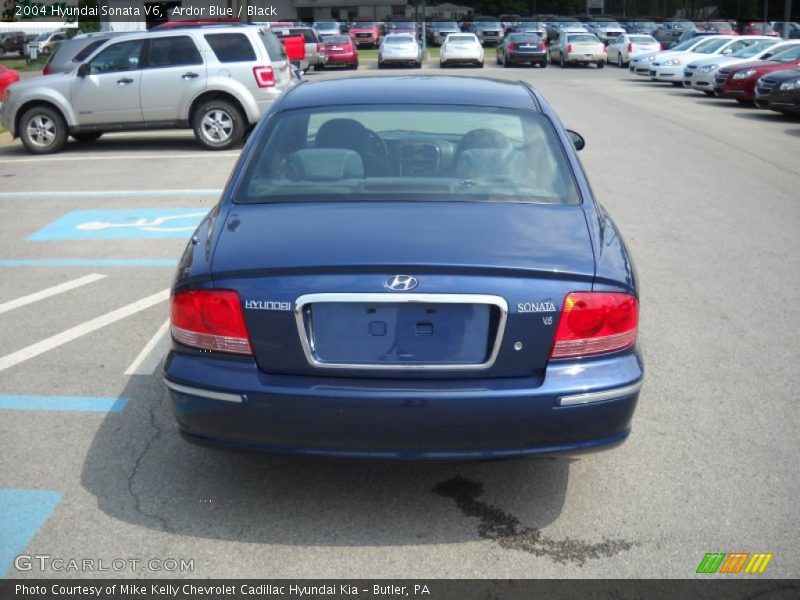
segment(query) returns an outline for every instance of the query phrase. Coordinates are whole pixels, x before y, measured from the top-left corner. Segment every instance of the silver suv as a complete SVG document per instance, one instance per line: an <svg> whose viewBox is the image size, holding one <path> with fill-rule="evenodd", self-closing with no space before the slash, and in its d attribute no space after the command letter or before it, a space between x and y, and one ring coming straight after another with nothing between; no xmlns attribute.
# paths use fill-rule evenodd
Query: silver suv
<svg viewBox="0 0 800 600"><path fill-rule="evenodd" d="M246 25L213 25L138 33L115 37L70 71L23 81L9 88L0 99L0 124L21 140L30 152L40 154L57 152L64 147L70 134L77 142L91 142L110 131L192 128L198 141L208 149L223 150L236 145L282 92L296 83L289 60L276 36L266 28Z"/></svg>

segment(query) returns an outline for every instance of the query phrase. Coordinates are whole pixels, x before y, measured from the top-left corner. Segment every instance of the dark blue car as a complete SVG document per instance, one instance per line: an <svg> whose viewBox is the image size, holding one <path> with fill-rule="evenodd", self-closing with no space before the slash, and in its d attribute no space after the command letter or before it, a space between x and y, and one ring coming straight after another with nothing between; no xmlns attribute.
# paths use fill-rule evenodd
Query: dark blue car
<svg viewBox="0 0 800 600"><path fill-rule="evenodd" d="M637 276L617 228L593 196L575 151L584 145L579 135L565 130L550 106L529 85L469 77L419 76L343 79L301 84L284 94L255 129L218 204L199 227L183 254L174 284L171 310L173 346L165 365L165 377L181 433L192 442L285 453L386 458L494 458L583 451L612 446L627 438L644 373L637 344L638 312Z"/></svg>

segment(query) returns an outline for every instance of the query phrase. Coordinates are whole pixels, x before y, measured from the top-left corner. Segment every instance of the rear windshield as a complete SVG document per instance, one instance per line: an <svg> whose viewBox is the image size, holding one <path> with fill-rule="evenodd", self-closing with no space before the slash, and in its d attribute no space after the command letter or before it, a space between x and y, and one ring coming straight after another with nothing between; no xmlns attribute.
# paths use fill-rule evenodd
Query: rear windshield
<svg viewBox="0 0 800 600"><path fill-rule="evenodd" d="M402 44L415 43L415 39L411 36L396 35L392 35L385 38L385 44Z"/></svg>
<svg viewBox="0 0 800 600"><path fill-rule="evenodd" d="M345 107L285 111L277 114L255 149L255 154L236 193L235 202L246 203L411 200L422 201L484 201L571 204L579 203L579 197L564 150L550 121L539 113L501 109L420 105L416 106Z"/></svg>
<svg viewBox="0 0 800 600"><path fill-rule="evenodd" d="M517 43L530 43L535 44L541 41L537 35L533 34L513 34L509 36L510 40Z"/></svg>
<svg viewBox="0 0 800 600"><path fill-rule="evenodd" d="M476 37L473 35L454 35L452 34L447 37L447 41L450 42L461 43L465 43L476 42Z"/></svg>
<svg viewBox="0 0 800 600"><path fill-rule="evenodd" d="M327 44L347 44L350 42L350 38L347 36L340 35L338 36L323 36L323 42Z"/></svg>
<svg viewBox="0 0 800 600"><path fill-rule="evenodd" d="M283 46L276 35L271 31L264 28L259 28L259 36L264 46L271 61L276 62L287 60L287 57Z"/></svg>
<svg viewBox="0 0 800 600"><path fill-rule="evenodd" d="M654 44L658 42L652 37L650 36L644 36L639 35L635 36L630 36L629 39L631 43L639 43L641 44L650 43Z"/></svg>
<svg viewBox="0 0 800 600"><path fill-rule="evenodd" d="M595 36L591 34L578 34L574 35L570 35L566 38L568 42L579 42L596 43L600 43L599 39Z"/></svg>
<svg viewBox="0 0 800 600"><path fill-rule="evenodd" d="M235 33L221 33L217 34L206 34L205 38L219 61L223 63L242 62L247 62L256 60L255 53L248 38L245 34Z"/></svg>
<svg viewBox="0 0 800 600"><path fill-rule="evenodd" d="M317 39L315 34L312 29L304 28L299 28L295 29L290 29L290 35L303 35L306 43L316 43Z"/></svg>

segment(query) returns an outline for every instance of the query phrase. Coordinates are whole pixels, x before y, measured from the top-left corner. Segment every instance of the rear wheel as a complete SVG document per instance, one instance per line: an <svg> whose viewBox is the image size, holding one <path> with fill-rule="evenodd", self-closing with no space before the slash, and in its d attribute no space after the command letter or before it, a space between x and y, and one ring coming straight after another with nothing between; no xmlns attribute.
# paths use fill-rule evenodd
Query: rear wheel
<svg viewBox="0 0 800 600"><path fill-rule="evenodd" d="M617 62L618 69L619 68L624 68L625 66L621 53L618 53Z"/></svg>
<svg viewBox="0 0 800 600"><path fill-rule="evenodd" d="M539 63L539 66L542 68L546 68L547 66L547 62L545 61L543 61Z"/></svg>
<svg viewBox="0 0 800 600"><path fill-rule="evenodd" d="M567 67L564 59L563 53L560 53L559 60L559 64L562 69Z"/></svg>
<svg viewBox="0 0 800 600"><path fill-rule="evenodd" d="M745 105L749 105L752 103L742 98L736 98L736 101L740 104Z"/></svg>
<svg viewBox="0 0 800 600"><path fill-rule="evenodd" d="M353 70L357 70L359 64L357 60L350 65L349 66L350 69Z"/></svg>
<svg viewBox="0 0 800 600"><path fill-rule="evenodd" d="M95 141L102 136L102 132L83 132L79 133L71 134L71 136L76 142L83 143L90 143Z"/></svg>
<svg viewBox="0 0 800 600"><path fill-rule="evenodd" d="M484 62L482 59L481 61L477 63L477 65L479 68L483 68L484 66Z"/></svg>
<svg viewBox="0 0 800 600"><path fill-rule="evenodd" d="M325 68L325 66L321 64L318 64L314 66L314 70L317 71L323 71Z"/></svg>
<svg viewBox="0 0 800 600"><path fill-rule="evenodd" d="M238 144L243 137L245 129L244 119L239 110L230 102L223 100L211 100L204 103L196 110L193 120L193 128L197 139L206 149L215 150L226 150Z"/></svg>
<svg viewBox="0 0 800 600"><path fill-rule="evenodd" d="M62 150L67 141L67 126L62 116L57 110L44 106L36 106L26 111L22 116L19 123L19 134L23 143L28 151L35 154L43 154L54 153Z"/></svg>
<svg viewBox="0 0 800 600"><path fill-rule="evenodd" d="M682 87L682 82L678 82L672 81L674 82L669 82L675 87Z"/></svg>
<svg viewBox="0 0 800 600"><path fill-rule="evenodd" d="M713 91L703 90L703 92L706 96L713 97L717 94Z"/></svg>
<svg viewBox="0 0 800 600"><path fill-rule="evenodd" d="M503 63L502 63L504 68L508 68L510 65L508 59L508 57L504 55L503 59Z"/></svg>
<svg viewBox="0 0 800 600"><path fill-rule="evenodd" d="M446 61L440 61L440 68L446 68Z"/></svg>
<svg viewBox="0 0 800 600"><path fill-rule="evenodd" d="M595 64L597 64L597 68L599 69L603 69L605 65L605 62L599 62Z"/></svg>

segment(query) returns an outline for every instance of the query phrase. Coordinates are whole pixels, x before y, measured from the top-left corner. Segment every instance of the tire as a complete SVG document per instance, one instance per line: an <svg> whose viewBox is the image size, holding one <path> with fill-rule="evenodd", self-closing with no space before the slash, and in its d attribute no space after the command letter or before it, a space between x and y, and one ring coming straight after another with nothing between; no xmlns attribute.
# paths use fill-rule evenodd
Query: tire
<svg viewBox="0 0 800 600"><path fill-rule="evenodd" d="M546 61L543 61L539 63L540 68L547 68L547 66L548 66Z"/></svg>
<svg viewBox="0 0 800 600"><path fill-rule="evenodd" d="M85 132L81 133L75 133L70 135L76 142L81 143L90 143L95 141L99 139L103 134L102 132Z"/></svg>
<svg viewBox="0 0 800 600"><path fill-rule="evenodd" d="M314 66L314 71L324 71L325 69L325 65L319 64L315 65Z"/></svg>
<svg viewBox="0 0 800 600"><path fill-rule="evenodd" d="M597 64L597 68L599 69L603 69L605 66L605 62L598 62Z"/></svg>
<svg viewBox="0 0 800 600"><path fill-rule="evenodd" d="M476 65L480 68L483 68L484 66L484 61L482 60Z"/></svg>
<svg viewBox="0 0 800 600"><path fill-rule="evenodd" d="M703 90L703 92L706 96L713 97L716 95L715 92L706 90Z"/></svg>
<svg viewBox="0 0 800 600"><path fill-rule="evenodd" d="M566 68L566 64L564 60L563 53L560 53L559 58L559 64L562 69Z"/></svg>
<svg viewBox="0 0 800 600"><path fill-rule="evenodd" d="M745 105L749 105L752 104L748 101L744 99L740 98L735 98L735 100L740 104Z"/></svg>
<svg viewBox="0 0 800 600"><path fill-rule="evenodd" d="M22 141L28 151L34 154L48 154L58 152L63 149L67 142L68 136L67 125L62 115L55 109L45 106L36 106L26 111L20 119L18 131Z"/></svg>
<svg viewBox="0 0 800 600"><path fill-rule="evenodd" d="M510 66L508 60L506 56L505 55L503 59L503 63L502 63L504 68L509 68Z"/></svg>
<svg viewBox="0 0 800 600"><path fill-rule="evenodd" d="M193 118L193 129L198 142L208 150L224 150L232 148L242 140L246 126L244 118L238 108L226 100L209 100L198 107Z"/></svg>
<svg viewBox="0 0 800 600"><path fill-rule="evenodd" d="M378 64L378 69L383 69L385 68L385 64L383 62L379 61Z"/></svg>
<svg viewBox="0 0 800 600"><path fill-rule="evenodd" d="M683 87L683 86L682 82L678 82L672 81L674 82L669 82L671 83L673 87Z"/></svg>
<svg viewBox="0 0 800 600"><path fill-rule="evenodd" d="M358 61L357 61L353 63L352 62L349 66L348 64L348 69L353 70L357 70L358 68Z"/></svg>
<svg viewBox="0 0 800 600"><path fill-rule="evenodd" d="M422 67L422 62L420 61L418 62L416 62L414 68L419 69L423 68Z"/></svg>
<svg viewBox="0 0 800 600"><path fill-rule="evenodd" d="M444 69L445 68L447 67L446 62L442 61L440 61L440 68Z"/></svg>
<svg viewBox="0 0 800 600"><path fill-rule="evenodd" d="M618 52L617 63L617 67L621 69L624 68L625 68L625 64L622 58L621 51L619 54Z"/></svg>

